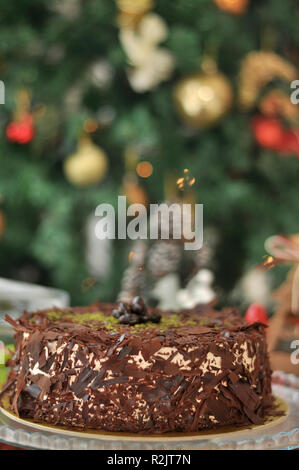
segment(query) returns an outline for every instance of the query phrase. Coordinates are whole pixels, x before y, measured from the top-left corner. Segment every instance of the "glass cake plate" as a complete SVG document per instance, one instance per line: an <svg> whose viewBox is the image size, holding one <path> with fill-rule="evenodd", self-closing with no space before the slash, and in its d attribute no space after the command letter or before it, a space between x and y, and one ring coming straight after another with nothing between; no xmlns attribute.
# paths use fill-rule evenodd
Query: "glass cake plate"
<svg viewBox="0 0 299 470"><path fill-rule="evenodd" d="M175 450L239 449L243 450L252 449L292 449L299 448L299 379L292 375L276 371L273 375L273 393L277 397L280 407L285 411L285 416L275 418L263 425L241 428L229 427L189 434L180 433L146 436L122 433L108 433L97 431L78 431L40 424L18 418L10 412L4 409L0 409L0 441L5 443L24 448L39 449L66 450Z"/></svg>

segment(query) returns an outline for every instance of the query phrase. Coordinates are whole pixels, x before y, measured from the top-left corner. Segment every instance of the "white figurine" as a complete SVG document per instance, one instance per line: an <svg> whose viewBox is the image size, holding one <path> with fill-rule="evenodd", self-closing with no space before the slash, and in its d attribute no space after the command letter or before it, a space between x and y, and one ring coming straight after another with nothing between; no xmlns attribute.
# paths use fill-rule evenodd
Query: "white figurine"
<svg viewBox="0 0 299 470"><path fill-rule="evenodd" d="M185 289L179 290L177 294L177 301L180 308L192 308L197 304L201 303L205 304L211 301L215 298L215 293L211 286L214 280L214 276L211 270L206 269L202 269L190 280Z"/></svg>
<svg viewBox="0 0 299 470"><path fill-rule="evenodd" d="M179 279L177 274L172 273L163 277L157 281L154 288L152 292L153 296L159 301L158 308L165 310L177 310L179 307L177 299L177 295L179 288Z"/></svg>

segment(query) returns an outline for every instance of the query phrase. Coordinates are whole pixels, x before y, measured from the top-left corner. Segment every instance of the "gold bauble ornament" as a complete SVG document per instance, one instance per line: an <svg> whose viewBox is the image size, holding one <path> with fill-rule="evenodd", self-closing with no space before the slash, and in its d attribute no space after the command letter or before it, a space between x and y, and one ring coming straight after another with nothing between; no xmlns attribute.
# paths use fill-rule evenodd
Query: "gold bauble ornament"
<svg viewBox="0 0 299 470"><path fill-rule="evenodd" d="M93 143L90 138L86 136L80 139L77 152L67 158L64 164L64 172L68 181L75 185L84 186L95 184L102 180L107 171L108 163L107 157L104 151Z"/></svg>
<svg viewBox="0 0 299 470"><path fill-rule="evenodd" d="M152 0L117 0L117 4L119 12L117 18L117 25L121 28L135 28L141 19L144 15L146 13L152 9L154 5Z"/></svg>
<svg viewBox="0 0 299 470"><path fill-rule="evenodd" d="M201 72L183 78L176 86L174 92L174 104L180 116L185 123L195 128L206 128L215 125L228 111L232 105L233 93L230 83L226 77L217 70L211 73Z"/></svg>
<svg viewBox="0 0 299 470"><path fill-rule="evenodd" d="M214 2L218 7L220 9L228 13L229 13L237 15L241 14L245 12L248 6L249 0L214 0Z"/></svg>

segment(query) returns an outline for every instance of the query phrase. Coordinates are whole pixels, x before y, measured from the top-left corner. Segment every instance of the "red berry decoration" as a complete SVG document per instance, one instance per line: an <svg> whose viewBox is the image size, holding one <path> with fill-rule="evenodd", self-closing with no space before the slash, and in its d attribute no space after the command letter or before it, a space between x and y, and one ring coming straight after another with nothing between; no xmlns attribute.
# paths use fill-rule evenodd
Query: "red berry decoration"
<svg viewBox="0 0 299 470"><path fill-rule="evenodd" d="M263 323L264 325L268 324L268 316L267 312L263 306L263 305L260 304L256 302L249 306L246 312L244 317L247 322L251 324L257 322Z"/></svg>
<svg viewBox="0 0 299 470"><path fill-rule="evenodd" d="M255 116L252 121L252 126L253 132L258 143L261 147L277 150L281 145L283 140L284 134L284 130L280 122L276 119L260 116Z"/></svg>
<svg viewBox="0 0 299 470"><path fill-rule="evenodd" d="M18 143L23 145L29 143L32 139L35 133L33 120L33 116L30 114L24 114L19 121L10 123L6 129L6 135L9 141Z"/></svg>

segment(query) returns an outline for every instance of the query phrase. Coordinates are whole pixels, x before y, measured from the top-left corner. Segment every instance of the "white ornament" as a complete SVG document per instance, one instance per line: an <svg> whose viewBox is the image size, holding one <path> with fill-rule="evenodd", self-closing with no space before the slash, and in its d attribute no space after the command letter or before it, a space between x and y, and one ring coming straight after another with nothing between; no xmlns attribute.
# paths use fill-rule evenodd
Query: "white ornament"
<svg viewBox="0 0 299 470"><path fill-rule="evenodd" d="M168 30L165 22L157 15L153 13L149 13L141 20L136 31L131 29L122 29L120 32L120 40L129 60L131 67L128 73L128 79L133 89L137 92L145 92L157 86L160 82L168 79L174 68L174 58L172 54L164 48L158 46L159 43L166 39Z"/></svg>
<svg viewBox="0 0 299 470"><path fill-rule="evenodd" d="M178 291L177 296L177 300L179 307L184 308L191 308L194 306L194 302L190 295L186 289L182 289Z"/></svg>
<svg viewBox="0 0 299 470"><path fill-rule="evenodd" d="M81 10L81 5L80 0L54 0L54 2L50 3L49 8L53 11L60 14L61 15L67 19L71 21L75 20L76 19L80 16Z"/></svg>
<svg viewBox="0 0 299 470"><path fill-rule="evenodd" d="M271 280L269 274L263 269L257 268L253 268L244 275L234 290L232 294L233 298L240 299L245 302L249 304L255 302L260 303L264 305L268 305L271 301Z"/></svg>
<svg viewBox="0 0 299 470"><path fill-rule="evenodd" d="M99 59L94 62L91 66L89 70L88 75L93 85L100 88L107 88L110 84L113 78L114 71L110 63L105 59Z"/></svg>
<svg viewBox="0 0 299 470"><path fill-rule="evenodd" d="M176 310L179 306L176 298L179 287L179 279L177 274L169 274L158 280L152 292L153 296L158 299L159 303L158 304L158 308L165 310Z"/></svg>
<svg viewBox="0 0 299 470"><path fill-rule="evenodd" d="M177 294L177 299L178 303L181 308L192 308L199 303L204 304L208 303L215 298L215 292L211 286L214 280L214 276L211 270L206 269L202 269L190 280L185 289L181 289Z"/></svg>

